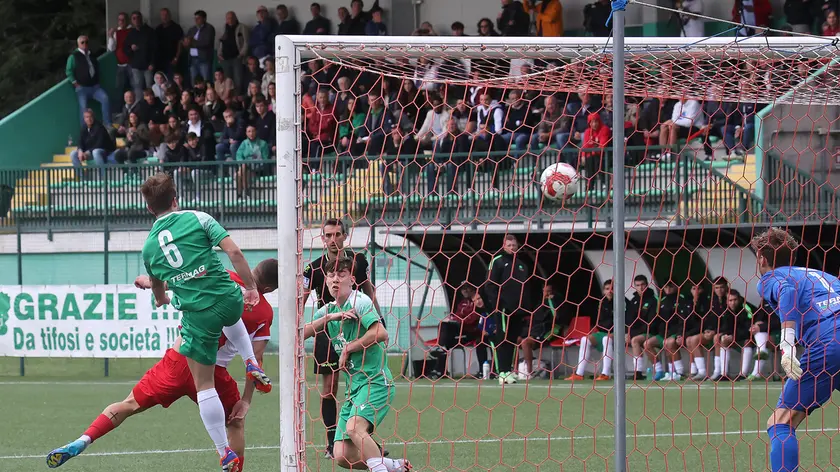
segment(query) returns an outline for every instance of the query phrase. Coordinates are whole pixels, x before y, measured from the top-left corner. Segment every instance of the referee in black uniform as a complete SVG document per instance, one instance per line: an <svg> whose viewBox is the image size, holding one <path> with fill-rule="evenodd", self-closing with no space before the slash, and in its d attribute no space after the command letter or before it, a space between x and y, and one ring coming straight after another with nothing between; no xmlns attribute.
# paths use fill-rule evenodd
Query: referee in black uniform
<svg viewBox="0 0 840 472"><path fill-rule="evenodd" d="M343 247L348 233L341 219L327 219L322 226L322 239L325 249L325 254L308 264L304 270L303 296L305 304L313 289L317 294L317 303L318 309L334 300L326 286L325 268L328 262L342 256L354 260L353 273L356 285L354 289L360 290L372 300L378 313L382 313L377 301L374 287L369 278L369 265L364 255ZM336 431L337 415L337 402L336 398L339 378L337 370L338 357L325 330L316 334L314 354L315 362L314 373L322 376L321 403L321 416L327 431L327 443L326 457L331 458Z"/></svg>

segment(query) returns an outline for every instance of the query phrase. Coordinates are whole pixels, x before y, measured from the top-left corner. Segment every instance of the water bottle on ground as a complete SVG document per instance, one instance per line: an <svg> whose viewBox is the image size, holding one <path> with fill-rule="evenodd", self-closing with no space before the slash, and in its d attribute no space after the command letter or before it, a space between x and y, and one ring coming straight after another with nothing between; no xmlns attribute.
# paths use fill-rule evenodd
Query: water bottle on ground
<svg viewBox="0 0 840 472"><path fill-rule="evenodd" d="M485 361L482 366L482 378L486 380L490 378L490 365L489 361Z"/></svg>

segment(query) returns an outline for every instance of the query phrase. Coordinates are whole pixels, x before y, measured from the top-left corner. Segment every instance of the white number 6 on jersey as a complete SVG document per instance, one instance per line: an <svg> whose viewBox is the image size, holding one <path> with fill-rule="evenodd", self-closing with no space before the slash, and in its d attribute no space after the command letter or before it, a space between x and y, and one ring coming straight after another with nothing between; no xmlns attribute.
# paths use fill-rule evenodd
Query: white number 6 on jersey
<svg viewBox="0 0 840 472"><path fill-rule="evenodd" d="M172 233L168 230L163 230L158 235L158 242L168 263L174 268L178 268L182 266L184 261L180 252L176 245L171 242L174 240Z"/></svg>

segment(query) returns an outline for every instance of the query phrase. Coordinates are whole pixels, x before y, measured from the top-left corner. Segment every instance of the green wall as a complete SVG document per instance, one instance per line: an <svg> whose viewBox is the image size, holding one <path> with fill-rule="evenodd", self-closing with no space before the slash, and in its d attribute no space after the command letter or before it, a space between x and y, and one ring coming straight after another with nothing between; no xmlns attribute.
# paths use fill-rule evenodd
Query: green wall
<svg viewBox="0 0 840 472"><path fill-rule="evenodd" d="M18 168L38 166L42 163L51 161L54 154L63 152L70 135L77 143L80 127L78 103L73 86L65 79L44 93L0 121L0 159L0 168ZM116 58L111 52L100 57L101 83L113 100L116 74ZM97 102L90 100L89 105L98 113L101 108Z"/></svg>

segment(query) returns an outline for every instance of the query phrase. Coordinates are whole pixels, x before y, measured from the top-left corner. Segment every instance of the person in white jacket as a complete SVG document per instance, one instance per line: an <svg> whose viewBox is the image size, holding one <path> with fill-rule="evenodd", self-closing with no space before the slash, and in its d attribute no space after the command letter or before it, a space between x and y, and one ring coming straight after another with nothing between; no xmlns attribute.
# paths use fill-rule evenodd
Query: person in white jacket
<svg viewBox="0 0 840 472"><path fill-rule="evenodd" d="M432 108L427 113L423 123L417 134L417 141L423 150L429 150L433 149L438 141L444 137L447 133L447 127L451 114L450 110L445 106L441 97L437 94L433 94L430 100L432 104Z"/></svg>
<svg viewBox="0 0 840 472"><path fill-rule="evenodd" d="M681 37L705 37L705 22L702 18L692 15L681 14L679 17L681 25ZM678 2L678 10L688 13L703 14L703 0L682 0Z"/></svg>
<svg viewBox="0 0 840 472"><path fill-rule="evenodd" d="M714 151L708 139L710 134L720 137L720 132L709 125L699 101L691 99L682 98L674 106L671 119L662 124L662 130L660 134L660 144L664 151L664 158L667 160L671 158L671 151L679 138L689 140L699 137L703 139L703 143L706 160L712 160Z"/></svg>

